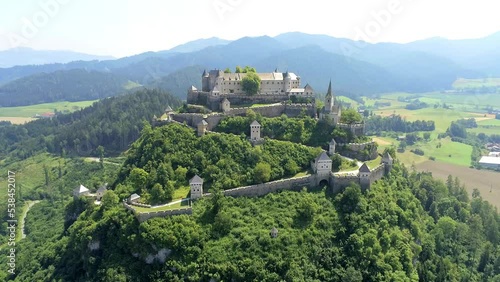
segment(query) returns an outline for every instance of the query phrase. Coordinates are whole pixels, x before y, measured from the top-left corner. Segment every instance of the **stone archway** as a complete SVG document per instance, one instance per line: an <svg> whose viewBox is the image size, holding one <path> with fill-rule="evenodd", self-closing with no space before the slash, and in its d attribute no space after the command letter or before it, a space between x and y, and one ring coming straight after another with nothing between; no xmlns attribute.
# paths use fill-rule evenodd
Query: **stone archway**
<svg viewBox="0 0 500 282"><path fill-rule="evenodd" d="M319 183L319 187L329 186L329 182L328 179L322 179Z"/></svg>

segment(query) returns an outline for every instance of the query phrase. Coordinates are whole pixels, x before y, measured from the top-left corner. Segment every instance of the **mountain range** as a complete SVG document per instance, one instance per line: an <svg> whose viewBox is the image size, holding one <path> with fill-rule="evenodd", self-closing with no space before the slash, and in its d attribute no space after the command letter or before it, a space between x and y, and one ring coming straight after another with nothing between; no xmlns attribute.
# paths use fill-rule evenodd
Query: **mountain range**
<svg viewBox="0 0 500 282"><path fill-rule="evenodd" d="M277 68L281 71L292 71L301 76L303 83L310 83L317 92L325 92L330 78L334 83L334 89L338 92L355 95L364 95L392 91L422 92L427 91L438 91L450 89L453 82L458 78L479 78L500 76L500 32L484 38L461 40L450 40L442 38L432 38L405 44L391 43L379 43L375 44L328 36L291 32L272 37L245 37L232 41L215 38L201 39L186 43L165 51L143 53L118 59L100 58L62 63L21 65L7 68L0 68L0 98L18 99L10 94L17 84L22 84L24 89L37 89L41 93L47 91L38 79L28 79L32 76L39 77L40 73L67 72L74 70L102 73L102 81L107 79L115 86L118 78L122 81L130 81L146 87L157 87L167 89L180 99L185 99L186 90L189 86L199 83L202 69L227 68L234 69L236 65L244 66L249 65L262 72L269 72ZM73 93L76 86L66 82L60 93ZM116 95L118 91L110 91L108 96ZM56 54L60 51L49 51ZM22 59L16 63L22 64ZM17 64L11 60L10 64Z"/></svg>

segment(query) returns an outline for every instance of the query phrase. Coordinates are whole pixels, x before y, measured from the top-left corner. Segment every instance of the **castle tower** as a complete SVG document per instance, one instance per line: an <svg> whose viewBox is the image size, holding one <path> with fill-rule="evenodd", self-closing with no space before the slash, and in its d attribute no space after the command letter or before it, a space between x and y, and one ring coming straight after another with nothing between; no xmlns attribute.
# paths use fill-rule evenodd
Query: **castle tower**
<svg viewBox="0 0 500 282"><path fill-rule="evenodd" d="M318 176L322 176L329 175L332 169L332 161L325 151L324 151L313 161L312 165L313 170Z"/></svg>
<svg viewBox="0 0 500 282"><path fill-rule="evenodd" d="M208 123L204 120L201 120L197 125L197 133L199 137L205 135L206 132L208 127Z"/></svg>
<svg viewBox="0 0 500 282"><path fill-rule="evenodd" d="M371 171L369 167L368 167L366 163L362 163L364 164L359 168L359 173L360 185L363 191L364 190L369 189L371 185L370 177L371 175Z"/></svg>
<svg viewBox="0 0 500 282"><path fill-rule="evenodd" d="M209 75L205 69L202 75L202 91L207 92L211 91L210 90L210 84Z"/></svg>
<svg viewBox="0 0 500 282"><path fill-rule="evenodd" d="M393 163L393 159L390 154L386 151L383 156L382 159L382 164L384 164L385 174L385 175L389 174L389 173L392 169Z"/></svg>
<svg viewBox="0 0 500 282"><path fill-rule="evenodd" d="M250 125L250 140L253 141L258 141L262 139L261 136L261 126L255 119Z"/></svg>
<svg viewBox="0 0 500 282"><path fill-rule="evenodd" d="M329 152L328 152L330 156L333 156L335 154L336 142L332 137L331 143L330 141L329 146Z"/></svg>
<svg viewBox="0 0 500 282"><path fill-rule="evenodd" d="M334 106L335 102L335 98L332 92L332 87L331 80L330 80L328 89L327 93L325 97L325 113L330 114Z"/></svg>
<svg viewBox="0 0 500 282"><path fill-rule="evenodd" d="M201 178L197 175L196 175L191 179L189 180L191 195L191 199L194 200L201 198L203 195L203 179Z"/></svg>
<svg viewBox="0 0 500 282"><path fill-rule="evenodd" d="M288 71L283 75L284 79L283 90L285 93L288 93L292 87L291 81L291 77Z"/></svg>
<svg viewBox="0 0 500 282"><path fill-rule="evenodd" d="M306 84L306 86L304 88L304 94L307 96L312 96L314 95L314 91L312 87L308 84Z"/></svg>
<svg viewBox="0 0 500 282"><path fill-rule="evenodd" d="M230 110L230 101L226 98L224 98L221 102L221 103L220 107L223 112L226 112Z"/></svg>
<svg viewBox="0 0 500 282"><path fill-rule="evenodd" d="M172 116L174 112L172 108L168 105L165 110L165 115L167 117L163 120L171 121L172 120Z"/></svg>

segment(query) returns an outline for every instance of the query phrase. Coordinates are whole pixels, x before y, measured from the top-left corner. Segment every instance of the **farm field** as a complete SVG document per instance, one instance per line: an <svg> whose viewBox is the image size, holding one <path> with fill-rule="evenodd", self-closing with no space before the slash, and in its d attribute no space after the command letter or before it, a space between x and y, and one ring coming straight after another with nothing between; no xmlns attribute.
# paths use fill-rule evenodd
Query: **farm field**
<svg viewBox="0 0 500 282"><path fill-rule="evenodd" d="M417 171L430 171L434 177L447 181L446 180L449 174L460 179L461 183L465 184L470 197L474 188L477 188L480 192L482 198L488 201L493 205L500 209L500 182L497 180L500 179L500 173L486 170L479 170L451 164L446 164L430 161L426 161L416 165Z"/></svg>
<svg viewBox="0 0 500 282"><path fill-rule="evenodd" d="M13 107L0 107L0 119L3 119L4 117L13 118L30 118L37 114L41 114L47 112L53 112L56 110L64 113L68 112L72 112L91 105L98 100L94 100L90 101L70 102L61 102L47 103L27 106Z"/></svg>
<svg viewBox="0 0 500 282"><path fill-rule="evenodd" d="M498 105L500 108L500 94L480 94L476 95L472 94L450 94L436 92L416 94L402 93L389 93L381 95L379 99L364 98L366 106L372 106L377 102L387 102L392 105L373 110L374 115L389 116L393 114L398 114L409 121L424 120L434 120L436 124L436 132L445 132L453 120L454 121L464 118L475 118L478 120L487 120L494 119L494 116L486 114L482 108L487 106ZM416 110L409 110L404 107L409 103L398 101L398 97L409 97L418 98L420 101L428 103L430 107ZM443 107L435 108L432 106L437 103L441 104L445 103L453 108L448 109L442 108Z"/></svg>
<svg viewBox="0 0 500 282"><path fill-rule="evenodd" d="M482 120L476 119L478 127L474 128L468 129L469 132L472 132L477 134L482 132L488 135L495 134L500 134L500 120L495 119L494 120L492 115L490 116L493 118Z"/></svg>
<svg viewBox="0 0 500 282"><path fill-rule="evenodd" d="M449 137L438 140L437 135L433 134L430 141L420 141L413 145L408 145L404 153L397 152L397 158L403 163L408 166L428 161L431 156L435 158L435 162L459 165L465 167L469 167L471 162L472 146L465 144L451 141ZM381 153L387 147L393 146L398 147L399 143L396 139L389 137L372 137L374 141L379 144L379 152ZM425 154L421 156L413 153L410 151L417 148L423 150Z"/></svg>
<svg viewBox="0 0 500 282"><path fill-rule="evenodd" d="M479 88L484 87L482 86L489 87L500 86L500 78L486 78L474 79L458 78L452 85L453 89L468 88Z"/></svg>
<svg viewBox="0 0 500 282"><path fill-rule="evenodd" d="M35 120L35 118L25 117L0 117L0 121L7 121L11 123L12 124L22 124Z"/></svg>

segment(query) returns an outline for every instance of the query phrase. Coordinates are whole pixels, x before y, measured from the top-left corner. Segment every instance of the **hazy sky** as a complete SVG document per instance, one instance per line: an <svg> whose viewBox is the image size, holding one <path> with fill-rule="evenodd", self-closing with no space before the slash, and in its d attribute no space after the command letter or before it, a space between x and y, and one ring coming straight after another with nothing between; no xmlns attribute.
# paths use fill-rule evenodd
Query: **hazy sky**
<svg viewBox="0 0 500 282"><path fill-rule="evenodd" d="M235 39L245 36L275 35L286 32L297 31L378 42L407 42L437 36L455 39L484 37L500 30L499 2L490 0L459 1L445 0L345 0L340 1L314 0L303 1L289 0L121 0L0 0L0 50L23 46L39 49L63 49L119 57L147 51L165 50L194 39L216 36L225 39Z"/></svg>

